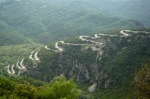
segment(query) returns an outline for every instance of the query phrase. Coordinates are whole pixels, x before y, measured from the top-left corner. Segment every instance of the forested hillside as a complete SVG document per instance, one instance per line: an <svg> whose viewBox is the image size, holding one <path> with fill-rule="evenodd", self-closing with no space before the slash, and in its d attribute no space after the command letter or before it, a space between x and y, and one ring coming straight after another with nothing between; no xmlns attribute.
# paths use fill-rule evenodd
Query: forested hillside
<svg viewBox="0 0 150 99"><path fill-rule="evenodd" d="M42 43L49 43L49 42L63 39L67 37L71 37L83 34L99 33L103 31L108 31L116 29L125 29L142 28L143 26L140 22L133 20L124 19L115 17L110 15L109 11L98 9L94 7L90 4L85 2L79 1L58 1L60 0L52 1L46 1L24 0L17 1L13 0L6 0L6 1L0 4L0 20L4 21L7 25L12 27L18 32L22 35L29 38L35 42Z"/></svg>
<svg viewBox="0 0 150 99"><path fill-rule="evenodd" d="M140 69L143 64L149 64L150 48L148 45L150 42L149 36L150 38L149 29L141 31L135 31L123 30L119 33L107 34L96 34L93 36L83 36L66 39L65 41L56 42L55 44L50 44L37 51L37 49L27 57L21 57L26 59L22 62L25 65L26 71L24 71L19 74L21 76L25 76L31 78L37 79L48 82L58 75L64 75L67 79L72 78L79 84L79 89L82 89L81 93L79 97L81 98L93 99L98 97L101 99L106 99L110 98L111 99L116 98L123 99L126 97L130 97L131 94L134 93L134 82L135 72ZM16 72L15 74L10 72L10 74L6 68L2 68L3 75L18 75L17 72L20 72L20 68L15 67L14 69ZM37 56L33 55L37 53ZM37 57L37 60L33 59ZM12 63L13 64L17 62ZM35 65L36 62L36 67Z"/></svg>
<svg viewBox="0 0 150 99"><path fill-rule="evenodd" d="M16 29L8 25L4 22L0 20L0 46L2 46L7 45L5 46L10 45L22 44L29 43L29 40L20 34L19 33Z"/></svg>
<svg viewBox="0 0 150 99"><path fill-rule="evenodd" d="M150 24L149 19L150 5L148 0L0 0L0 99L75 99L149 99L150 89L150 45Z"/></svg>
<svg viewBox="0 0 150 99"><path fill-rule="evenodd" d="M1 67L5 66L9 64L12 64L17 61L23 58L28 57L28 56L30 53L32 51L38 48L39 47L43 46L42 45L34 43L35 44L29 44L17 45L13 45L5 46L7 45L3 46L0 46L0 57L1 55L0 59L1 63L0 61L0 67Z"/></svg>

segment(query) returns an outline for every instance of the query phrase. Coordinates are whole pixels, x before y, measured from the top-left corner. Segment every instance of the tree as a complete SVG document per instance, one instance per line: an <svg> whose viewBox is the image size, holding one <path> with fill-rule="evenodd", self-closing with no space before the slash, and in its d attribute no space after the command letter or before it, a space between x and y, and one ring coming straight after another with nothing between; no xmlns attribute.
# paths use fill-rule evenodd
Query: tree
<svg viewBox="0 0 150 99"><path fill-rule="evenodd" d="M17 96L23 99L35 99L36 97L36 91L37 93L36 87L32 86L29 84L18 84L15 89L14 94L17 94Z"/></svg>
<svg viewBox="0 0 150 99"><path fill-rule="evenodd" d="M136 88L134 93L134 97L137 99L150 99L150 65L143 65L141 70L140 71L136 73L135 78L135 83L136 81L135 88Z"/></svg>
<svg viewBox="0 0 150 99"><path fill-rule="evenodd" d="M44 85L44 86L38 88L39 92L38 90L38 98L49 99L76 99L80 93L80 90L77 89L77 86L73 80L74 79L69 79L67 82L64 76L57 76L59 77L55 77L48 85Z"/></svg>
<svg viewBox="0 0 150 99"><path fill-rule="evenodd" d="M16 84L15 83L11 81L6 78L0 76L0 98L3 97L7 97L7 99L9 95L12 94L12 93L15 88Z"/></svg>

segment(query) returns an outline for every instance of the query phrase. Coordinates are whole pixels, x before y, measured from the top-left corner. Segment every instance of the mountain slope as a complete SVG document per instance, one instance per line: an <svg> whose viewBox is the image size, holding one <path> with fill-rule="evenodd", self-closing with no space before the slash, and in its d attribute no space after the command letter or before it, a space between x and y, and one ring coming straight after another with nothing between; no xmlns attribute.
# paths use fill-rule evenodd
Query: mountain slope
<svg viewBox="0 0 150 99"><path fill-rule="evenodd" d="M124 29L141 28L144 26L139 23L137 26L138 22L120 18L112 17L102 13L104 11L93 7L91 4L85 2L77 1L67 1L69 2L63 1L46 1L46 0L42 2L38 1L23 0L19 2L11 0L0 5L0 19L4 21L7 24L13 27L18 30L21 34L27 37L32 39L34 41L40 43L48 43L51 41L63 39L67 37L75 36L83 34L98 33L102 31L107 31L117 29Z"/></svg>
<svg viewBox="0 0 150 99"><path fill-rule="evenodd" d="M0 46L5 45L11 45L22 44L29 43L29 40L21 35L22 34L17 33L19 32L17 31L12 27L8 25L4 22L0 20Z"/></svg>
<svg viewBox="0 0 150 99"><path fill-rule="evenodd" d="M134 76L135 70L139 69L144 64L149 62L150 48L149 46L147 46L150 42L150 34L147 32L128 31L127 29L127 33L123 31L119 32L122 34L108 35L110 34L100 34L93 36L82 36L73 38L63 41L55 43L55 47L53 46L54 44L49 45L48 48L42 48L37 56L40 58L40 63L38 63L37 67L33 66L32 61L28 58L26 58L24 64L26 64L27 71L23 72L22 76L23 75L44 81L48 81L59 75L64 75L68 78L72 78L82 86L81 89L86 90L88 89L91 92L93 92L90 86L96 86L96 90L93 94L97 94L96 97L100 97L104 99L113 98L123 98L132 93L132 89L134 80ZM5 75L8 72L4 72ZM111 91L114 90L114 93ZM85 97L87 96L82 96Z"/></svg>
<svg viewBox="0 0 150 99"><path fill-rule="evenodd" d="M90 99L95 97L95 98L99 97L104 99L108 99L108 98L112 99L116 98L123 99L132 93L133 89L133 85L135 73L135 71L141 68L142 64L145 64L149 62L150 51L150 47L146 45L150 44L150 33L147 32L123 30L119 33L107 34L96 34L93 36L83 36L66 39L65 41L56 42L55 44L49 44L47 47L40 49L38 54L36 46L29 49L35 50L29 55L27 53L25 57L21 56L9 61L4 59L6 66L6 62L10 64L14 64L18 60L25 58L24 64L27 70L21 73L20 76L24 75L24 76L33 78L48 82L56 76L61 75L65 75L67 79L72 77L78 83L80 87L83 91L82 92L81 99L84 98ZM34 59L36 55L39 58L40 62L38 62L36 67L32 65L37 61ZM13 74L8 74L5 68L1 68L3 75L11 75ZM15 66L14 71L19 72ZM144 31L149 31L148 29ZM34 52L36 54L33 56ZM31 59L32 55L33 59Z"/></svg>
<svg viewBox="0 0 150 99"><path fill-rule="evenodd" d="M150 13L149 15L150 11L150 1L148 0L131 0L127 2L126 3L121 5L119 8L113 10L117 13L123 17L129 18L133 19L138 20L146 26L150 26L150 20L149 22Z"/></svg>
<svg viewBox="0 0 150 99"><path fill-rule="evenodd" d="M150 25L150 20L149 22L150 13L149 15L150 11L150 1L148 0L99 0L101 1L97 0L94 0L93 2L90 0L86 1L89 3L92 3L94 7L98 8L99 9L104 9L110 11L111 15L118 16L129 19L137 20L141 22L143 25L149 27Z"/></svg>
<svg viewBox="0 0 150 99"><path fill-rule="evenodd" d="M109 98L111 99L116 98L123 99L131 93L132 93L132 82L134 82L134 74L136 69L138 69L144 64L149 62L150 48L149 46L147 46L150 42L149 38L149 34L142 33L140 34L133 34L132 36L126 37L114 37L104 36L100 38L95 40L95 41L102 42L107 46L104 47L97 45L98 46L103 49L98 51L94 51L91 45L74 46L64 45L58 45L64 49L64 52L54 54L54 52L48 50L46 51L42 50L40 54L39 55L41 58L42 63L41 64L40 63L37 72L35 73L45 77L40 79L45 80L51 79L52 76L57 75L63 74L67 77L70 78L70 77L74 78L76 82L84 84L84 83L87 84L86 89L83 90L87 90L87 86L94 85L94 83L97 83L97 92L98 90L103 93L100 93L95 96L103 99L107 99ZM70 41L69 40L64 42L69 42L77 44L79 43L84 44L84 42L82 42L76 38L74 40ZM30 76L34 76L33 72ZM40 76L36 78L40 78ZM39 72L42 71L42 73ZM44 70L45 74L43 72ZM114 90L114 92L111 91ZM49 76L47 75L50 74Z"/></svg>

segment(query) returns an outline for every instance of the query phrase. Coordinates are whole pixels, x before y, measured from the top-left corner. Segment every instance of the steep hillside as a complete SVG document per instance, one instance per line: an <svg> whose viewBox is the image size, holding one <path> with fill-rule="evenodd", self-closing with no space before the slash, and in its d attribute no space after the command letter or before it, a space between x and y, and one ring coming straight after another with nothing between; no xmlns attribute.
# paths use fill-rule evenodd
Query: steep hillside
<svg viewBox="0 0 150 99"><path fill-rule="evenodd" d="M96 34L93 36L82 36L68 39L64 41L60 41L49 45L44 47L40 50L36 50L30 53L29 57L26 57L25 60L20 63L20 65L24 65L25 71L22 71L19 75L23 75L29 77L30 77L44 81L49 81L56 76L60 75L64 75L68 78L73 78L78 83L80 87L83 91L82 92L81 98L86 98L90 99L95 97L95 98L99 97L103 99L117 99L115 98L123 99L132 93L133 83L134 81L135 71L141 68L142 64L145 64L149 62L150 58L149 59L150 53L150 47L146 45L150 44L150 33L148 32L123 30L119 33L109 34ZM17 74L21 69L13 68L16 72L15 74L11 72L10 73L5 69L6 67L2 69L5 76L6 74L13 75Z"/></svg>
<svg viewBox="0 0 150 99"><path fill-rule="evenodd" d="M12 27L8 25L4 22L0 20L0 46L2 46L7 45L5 46L10 45L23 44L31 42L27 39L27 38L23 36L17 31L15 31L17 30Z"/></svg>
<svg viewBox="0 0 150 99"><path fill-rule="evenodd" d="M43 45L37 44L33 43L35 44L26 44L18 45L0 46L0 57L1 55L0 60L0 68L1 70L4 66L9 65L11 65L18 61L19 60L21 60L23 58L28 57L28 55L31 51L36 49L41 46Z"/></svg>
<svg viewBox="0 0 150 99"><path fill-rule="evenodd" d="M136 0L121 0L123 1L117 0L0 0L0 98L30 99L54 99L58 98L75 99L67 97L78 97L80 99L123 99L133 97L131 98L143 97L141 98L149 97L149 84L150 77L149 73L150 63L150 28L145 29L141 22L146 26L149 26L149 0ZM81 93L76 87L76 82ZM125 29L131 29L129 30L123 30ZM74 81L70 79L72 77Z"/></svg>
<svg viewBox="0 0 150 99"><path fill-rule="evenodd" d="M21 1L13 0L6 0L6 2L0 4L0 19L10 26L11 26L20 33L26 37L31 38L34 42L43 43L49 43L49 42L63 39L67 37L75 36L83 34L98 33L102 32L103 31L107 31L121 29L125 29L142 28L143 26L142 24L137 21L135 21L114 17L110 16L107 12L108 11L98 9L94 7L89 3L78 1L71 0L66 2L67 1L60 1L58 0L54 1L50 1L46 0L42 1L32 0L34 1L28 0L19 0Z"/></svg>

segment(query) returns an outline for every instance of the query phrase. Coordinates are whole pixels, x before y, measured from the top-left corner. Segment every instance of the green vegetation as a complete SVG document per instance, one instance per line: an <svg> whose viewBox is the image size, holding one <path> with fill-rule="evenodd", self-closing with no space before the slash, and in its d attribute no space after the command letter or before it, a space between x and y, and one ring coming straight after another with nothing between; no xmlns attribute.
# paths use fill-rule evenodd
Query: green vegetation
<svg viewBox="0 0 150 99"><path fill-rule="evenodd" d="M59 75L64 74L67 79L72 78L78 83L79 87L77 87L81 90L81 94L79 96L80 99L98 99L96 98L105 99L117 99L115 98L123 99L132 94L136 88L134 86L134 81L135 71L140 69L142 64L146 64L149 62L150 48L148 45L150 43L149 34L142 33L142 32L138 34L133 34L132 36L126 37L115 37L103 36L98 40L102 40L106 45L103 49L104 52L100 60L96 59L97 55L97 51L92 51L91 46L84 45L82 46L78 46L66 45L59 43L59 46L63 48L64 52L60 53L56 53L52 51L47 50L43 48L40 51L38 56L40 57L41 63L35 68L32 67L32 62L28 58L30 52L37 49L42 46L38 44L33 46L33 44L20 45L6 46L0 46L1 54L0 52L2 62L1 63L1 68L11 63L15 63L19 59L25 58L25 62L24 62L27 66L28 71L22 74L26 77L17 80L15 76L10 76L10 79L14 82L15 89L11 90L16 90L10 94L10 98L13 93L17 93L17 95L12 97L21 97L25 96L29 98L34 98L37 96L41 98L45 98L52 97L55 99L56 96L59 96L60 99L64 95L55 94L55 88L52 88L53 86L58 87L59 91L65 92L65 85L59 86L57 85L62 85L57 82L57 78L55 78L50 84L44 83L48 82L55 77ZM74 44L80 43L82 44L87 42L83 42L76 37L72 38L65 39L65 42L76 43ZM88 92L88 87L94 83L95 81L97 84L96 90L92 93ZM20 88L25 90L30 89L30 90L24 92L24 91L20 93L16 88L20 89ZM50 43L47 47L54 48L54 43ZM39 82L32 79L26 79L28 78L32 78L40 80L45 82ZM72 97L72 93L68 93L70 96L66 96L66 99L70 99L68 97ZM62 82L66 82L63 78L58 81ZM72 80L68 80L67 84L73 81ZM2 75L7 75L7 71ZM19 87L15 83L20 83ZM117 34L117 32L112 32L113 34ZM149 32L149 29L144 30ZM51 84L56 81L56 84ZM76 91L73 93L79 93ZM30 95L31 92L34 95ZM108 84L105 82L109 82ZM4 94L8 94L7 92ZM70 85L65 84L68 86Z"/></svg>
<svg viewBox="0 0 150 99"><path fill-rule="evenodd" d="M22 44L29 43L29 40L18 33L15 28L12 27L8 25L4 22L0 20L0 35L1 33L0 40L0 46L14 45L18 44Z"/></svg>
<svg viewBox="0 0 150 99"><path fill-rule="evenodd" d="M4 1L0 0L0 98L3 99L123 99L128 98L143 99L149 99L150 89L149 76L150 46L150 34L141 32L128 37L110 36L102 36L97 39L90 39L104 43L105 46L100 46L102 49L98 51L93 51L91 47L96 46L97 49L99 46L91 43L92 42L81 41L78 36L83 35L90 35L102 33L114 34L117 35L123 29L130 29L150 32L149 28L144 29L142 24L134 19L131 13L135 11L136 18L146 25L149 25L149 21L145 21L149 15L146 9L145 13L143 8L138 10L146 14L140 16L135 6L133 10L128 12L127 10L132 8L133 2L130 3L127 7L122 8L123 3L119 6L123 9L118 9L125 13L118 15L133 19L126 19L113 16L114 12L108 12L110 8L113 11L117 8L110 7L108 10L98 8L104 7L98 4L94 5L92 4L100 1L103 6L103 2L108 3L108 0L94 1L92 3L81 1L75 0L68 0L68 2L61 0L22 0L19 2L16 0L8 0ZM21 76L9 75L4 67L8 65L17 64L15 63L23 58L25 59L23 63L27 69ZM55 49L55 41L64 40L65 43L84 44L79 46L59 43L58 44L64 51L61 53L56 53L51 50L47 50L44 48L45 44L51 49ZM38 56L42 62L38 64L36 68L33 68L33 64L29 57L32 50L34 52L40 49ZM96 89L91 93L88 88L95 84L97 84ZM17 67L13 67L18 73ZM104 53L100 57L100 53ZM138 1L135 5L139 4ZM117 14L118 10L114 13ZM59 75L65 75L63 76L57 76Z"/></svg>
<svg viewBox="0 0 150 99"><path fill-rule="evenodd" d="M66 80L67 79L63 76L59 76L54 78L49 84L45 84L42 86L40 86L36 87L28 83L17 83L6 78L0 76L0 98L3 99L77 99L80 93L80 90L78 90L76 85L72 79Z"/></svg>
<svg viewBox="0 0 150 99"><path fill-rule="evenodd" d="M17 62L17 61L23 59L21 58L25 58L28 59L30 52L36 50L37 48L42 46L42 45L34 43L35 44L30 44L18 45L4 46L0 46L0 57L1 55L0 59L1 63L0 61L0 68L1 68L7 65L11 64L11 65Z"/></svg>
<svg viewBox="0 0 150 99"><path fill-rule="evenodd" d="M18 36L15 32L18 32L20 36L21 35L29 39L31 43L31 40L38 43L44 43L48 44L50 42L58 40L61 40L67 37L70 37L82 35L88 35L92 33L102 33L100 32L122 29L127 29L142 28L142 24L141 24L136 21L129 20L115 17L113 16L105 15L102 10L99 10L93 7L88 3L80 2L67 1L60 2L62 1L48 1L46 0L42 2L38 1L23 0L20 2L12 1L8 1L5 3L0 5L0 18L3 22L7 28L11 27L16 31L12 34ZM23 39L19 37L19 39L15 38L17 43L21 40L22 43L24 39ZM5 32L6 35L5 31L0 31L0 33L1 33ZM14 38L13 40L12 38L13 42L15 42ZM4 43L5 40L2 39ZM7 35L4 37L7 38ZM1 20L0 22L2 25Z"/></svg>
<svg viewBox="0 0 150 99"><path fill-rule="evenodd" d="M129 96L131 97L139 99L149 99L150 97L150 64L145 64L147 65L143 65L141 69L136 73L135 78L135 90L133 94L134 95Z"/></svg>

